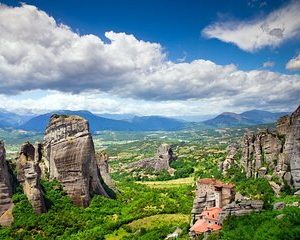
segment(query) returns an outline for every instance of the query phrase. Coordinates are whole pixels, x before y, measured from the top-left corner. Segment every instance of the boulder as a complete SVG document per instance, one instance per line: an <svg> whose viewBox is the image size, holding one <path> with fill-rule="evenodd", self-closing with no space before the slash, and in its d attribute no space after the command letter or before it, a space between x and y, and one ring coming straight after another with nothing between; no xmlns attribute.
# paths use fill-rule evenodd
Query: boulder
<svg viewBox="0 0 300 240"><path fill-rule="evenodd" d="M99 172L96 161L94 145L91 133L90 134L88 121L78 116L53 115L45 132L44 145L47 159L49 163L49 175L50 179L56 179L62 184L63 188L71 198L74 204L85 207L89 204L92 194L98 194L108 196L101 183Z"/></svg>
<svg viewBox="0 0 300 240"><path fill-rule="evenodd" d="M273 204L273 209L276 210L283 210L281 209L285 208L285 203L283 202L277 202Z"/></svg>

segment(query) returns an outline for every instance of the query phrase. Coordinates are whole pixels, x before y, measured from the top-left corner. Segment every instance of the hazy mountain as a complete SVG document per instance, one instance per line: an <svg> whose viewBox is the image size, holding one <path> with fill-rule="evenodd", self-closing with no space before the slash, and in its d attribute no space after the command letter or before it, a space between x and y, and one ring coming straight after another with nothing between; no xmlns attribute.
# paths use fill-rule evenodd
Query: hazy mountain
<svg viewBox="0 0 300 240"><path fill-rule="evenodd" d="M141 129L146 131L165 130L169 131L172 130L179 130L185 127L185 123L182 121L175 119L158 116L150 116L138 117L136 116L130 121L133 126L137 129Z"/></svg>
<svg viewBox="0 0 300 240"><path fill-rule="evenodd" d="M10 127L14 128L17 127L27 121L32 117L28 115L20 115L7 111L3 109L0 109L0 128L5 128Z"/></svg>
<svg viewBox="0 0 300 240"><path fill-rule="evenodd" d="M106 113L102 114L97 114L98 116L110 119L119 120L129 120L133 119L136 115L130 114L115 114Z"/></svg>
<svg viewBox="0 0 300 240"><path fill-rule="evenodd" d="M269 123L276 122L279 117L289 114L287 112L283 112L275 113L266 111L258 110L250 110L252 111L247 111L240 114L229 112L225 112L212 119L204 121L205 124L208 125L216 127L223 127L244 126L248 126L260 124L264 124Z"/></svg>
<svg viewBox="0 0 300 240"><path fill-rule="evenodd" d="M43 132L47 126L48 123L51 116L56 113L57 114L78 115L88 120L90 125L91 131L93 132L105 130L124 131L141 131L176 130L182 129L185 126L183 122L175 119L160 117L156 116L144 117L134 117L130 120L127 121L123 120L118 120L101 117L94 114L88 111L78 111L63 110L59 111L56 111L34 117L25 123L20 126L20 129L30 131Z"/></svg>

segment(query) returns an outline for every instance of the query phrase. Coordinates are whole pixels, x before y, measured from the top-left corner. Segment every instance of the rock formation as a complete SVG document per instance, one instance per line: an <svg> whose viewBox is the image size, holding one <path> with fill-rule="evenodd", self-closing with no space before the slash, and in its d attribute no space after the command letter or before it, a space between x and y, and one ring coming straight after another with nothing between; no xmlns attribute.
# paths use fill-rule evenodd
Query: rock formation
<svg viewBox="0 0 300 240"><path fill-rule="evenodd" d="M220 165L220 169L224 175L227 175L228 171L228 169L230 169L235 162L236 162L239 148L238 144L234 143L233 143L228 146L227 151L228 153L226 159Z"/></svg>
<svg viewBox="0 0 300 240"><path fill-rule="evenodd" d="M243 167L247 177L264 177L270 180L274 177L278 178L281 186L282 186L286 183L296 190L300 190L300 105L296 111L291 114L291 116L286 116L282 117L277 121L276 130L272 132L267 129L261 130L257 133L249 132L245 133L240 145L241 145L242 155L240 163L241 167ZM221 166L221 171L226 172L230 166L231 160L230 160L234 151L229 148L228 162L227 160ZM273 190L278 190L278 185L272 184Z"/></svg>
<svg viewBox="0 0 300 240"><path fill-rule="evenodd" d="M165 170L169 172L170 174L174 173L174 169L171 168L170 165L171 162L176 159L176 158L173 153L171 146L168 144L163 144L161 145L160 145L154 157L150 158L147 158L140 161L129 164L128 168L133 169L140 168L147 169L151 169L155 171L160 171Z"/></svg>
<svg viewBox="0 0 300 240"><path fill-rule="evenodd" d="M191 215L192 213L191 226L199 219L202 212L205 208L217 207L221 208L232 202L235 198L235 192L233 184L227 184L215 179L205 178L206 179L201 179L196 182L197 187L196 188L196 192L194 200Z"/></svg>
<svg viewBox="0 0 300 240"><path fill-rule="evenodd" d="M100 176L102 177L103 181L110 189L115 190L116 190L116 186L113 180L110 175L108 162L109 158L108 154L106 152L102 151L103 152L98 152L96 156L97 162L98 167L100 172Z"/></svg>
<svg viewBox="0 0 300 240"><path fill-rule="evenodd" d="M262 130L255 134L252 132L248 132L244 135L242 143L242 155L241 164L245 170L247 177L257 177L260 173L264 174L264 168L266 168L273 171L277 165L279 158L281 158L280 154L282 153L282 143L276 134L277 133L273 133L266 129L267 130Z"/></svg>
<svg viewBox="0 0 300 240"><path fill-rule="evenodd" d="M299 106L296 111L292 113L289 119L289 126L286 131L285 138L284 150L283 151L289 163L291 178L292 176L292 184L295 189L300 189L300 106ZM284 129L282 133L283 135L284 133Z"/></svg>
<svg viewBox="0 0 300 240"><path fill-rule="evenodd" d="M41 171L35 157L38 153L32 144L27 142L22 145L19 157L17 163L17 178L23 187L24 192L36 213L40 214L47 211L46 210L42 189L40 185L40 181Z"/></svg>
<svg viewBox="0 0 300 240"><path fill-rule="evenodd" d="M98 194L108 196L100 181L99 171L97 167L93 140L89 130L89 126L88 121L78 116L53 115L46 130L44 140L44 148L46 152L46 157L49 162L49 175L50 179L56 179L61 182L65 191L76 205L85 207L89 204L92 194Z"/></svg>
<svg viewBox="0 0 300 240"><path fill-rule="evenodd" d="M253 212L258 212L262 211L263 206L264 202L261 200L243 200L239 202L233 202L223 207L222 210L219 215L219 220L222 225L223 222L227 217L232 215L237 216L241 216L249 214Z"/></svg>
<svg viewBox="0 0 300 240"><path fill-rule="evenodd" d="M12 212L13 205L12 198L13 191L11 174L10 173L8 164L6 160L6 153L5 149L4 144L1 140L0 142L0 225L4 226L8 226L12 223L13 219Z"/></svg>

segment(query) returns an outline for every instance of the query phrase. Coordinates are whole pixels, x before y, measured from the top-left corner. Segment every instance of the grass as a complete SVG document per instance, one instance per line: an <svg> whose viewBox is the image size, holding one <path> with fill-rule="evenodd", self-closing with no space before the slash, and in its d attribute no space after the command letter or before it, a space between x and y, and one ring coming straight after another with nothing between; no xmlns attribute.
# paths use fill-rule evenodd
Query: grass
<svg viewBox="0 0 300 240"><path fill-rule="evenodd" d="M184 185L193 185L194 183L195 182L193 177L189 177L185 178L181 178L172 180L162 181L138 181L135 183L146 185L149 187L154 188L171 188L178 187Z"/></svg>
<svg viewBox="0 0 300 240"><path fill-rule="evenodd" d="M105 240L120 240L124 238L125 237L129 236L142 229L144 229L147 231L151 231L151 230L163 227L170 227L170 228L184 225L188 225L190 220L190 215L188 214L157 214L159 215L155 215L148 217L142 218L131 222L131 223L124 225L117 230L112 233L105 236Z"/></svg>
<svg viewBox="0 0 300 240"><path fill-rule="evenodd" d="M132 229L130 230L136 231L142 228L147 229L145 230L150 230L157 227L158 226L170 225L175 226L180 225L183 223L189 223L189 215L185 214L158 214L160 215L155 215L136 220L126 225Z"/></svg>

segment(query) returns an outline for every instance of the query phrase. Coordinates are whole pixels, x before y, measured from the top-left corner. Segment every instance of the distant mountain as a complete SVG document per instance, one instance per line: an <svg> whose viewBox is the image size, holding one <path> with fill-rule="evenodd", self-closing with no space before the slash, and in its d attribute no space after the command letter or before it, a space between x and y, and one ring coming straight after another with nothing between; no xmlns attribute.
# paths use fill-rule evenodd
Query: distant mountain
<svg viewBox="0 0 300 240"><path fill-rule="evenodd" d="M19 126L23 123L27 121L32 117L30 116L25 115L20 115L7 111L3 109L0 109L0 128L8 128L10 127L15 128Z"/></svg>
<svg viewBox="0 0 300 240"><path fill-rule="evenodd" d="M167 131L174 130L179 130L185 127L185 123L182 121L175 119L157 116L149 116L139 117L135 116L130 122L136 129L142 129L145 131L165 130Z"/></svg>
<svg viewBox="0 0 300 240"><path fill-rule="evenodd" d="M185 126L183 122L175 119L168 118L155 116L147 117L134 117L130 120L127 121L123 120L118 120L101 117L94 114L88 111L78 111L63 110L57 111L37 116L22 124L19 128L23 130L39 132L43 132L46 128L50 118L53 114L57 114L76 115L83 117L89 121L91 131L94 132L106 130L119 131L156 131L163 130L161 131L177 130L181 129Z"/></svg>
<svg viewBox="0 0 300 240"><path fill-rule="evenodd" d="M228 112L225 112L212 119L204 121L203 123L210 126L219 127L224 127L245 126L249 126L261 124L271 123L276 122L279 117L289 114L290 113L284 112L275 113L266 111L258 110L250 110L252 111L247 111L240 114Z"/></svg>
<svg viewBox="0 0 300 240"><path fill-rule="evenodd" d="M105 113L103 114L97 114L97 116L98 116L110 119L119 120L131 120L136 116L132 114L115 114Z"/></svg>

